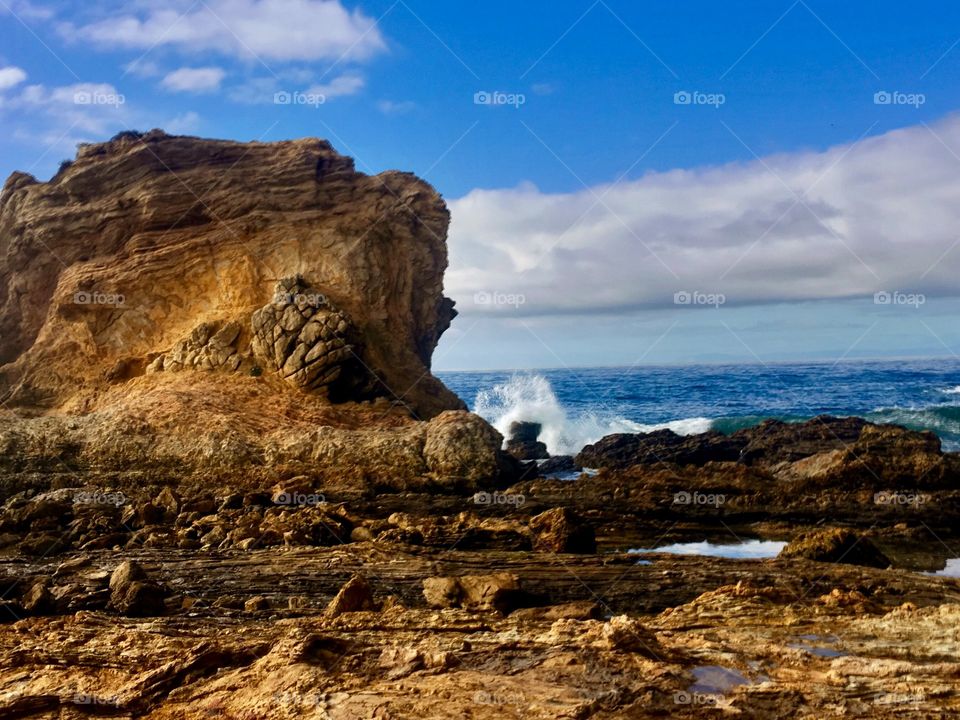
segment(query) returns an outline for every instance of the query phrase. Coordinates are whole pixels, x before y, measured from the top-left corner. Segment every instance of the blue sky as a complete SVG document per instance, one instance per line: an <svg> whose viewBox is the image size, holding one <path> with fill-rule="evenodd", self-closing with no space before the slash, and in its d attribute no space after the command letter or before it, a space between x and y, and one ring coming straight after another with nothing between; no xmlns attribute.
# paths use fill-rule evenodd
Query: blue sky
<svg viewBox="0 0 960 720"><path fill-rule="evenodd" d="M570 366L715 360L736 361L949 354L960 352L955 275L960 269L960 128L960 7L940 2L743 1L738 3L585 1L461 3L311 0L180 0L82 3L0 0L0 174L23 169L48 178L79 141L105 139L122 128L150 129L244 140L324 136L368 173L397 167L423 175L445 195L453 212L448 289L462 313L435 356L438 368ZM308 100L324 96L321 104L276 104L277 92ZM496 91L505 104L477 104L476 93Z"/></svg>

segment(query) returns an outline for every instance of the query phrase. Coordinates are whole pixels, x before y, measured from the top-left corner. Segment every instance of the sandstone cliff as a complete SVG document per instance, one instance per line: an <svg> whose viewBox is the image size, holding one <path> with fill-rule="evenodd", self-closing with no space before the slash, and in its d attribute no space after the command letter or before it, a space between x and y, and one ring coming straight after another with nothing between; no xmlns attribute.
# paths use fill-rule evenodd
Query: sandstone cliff
<svg viewBox="0 0 960 720"><path fill-rule="evenodd" d="M243 143L170 136L154 130L146 134L124 133L105 143L80 146L77 157L45 184L24 173L14 173L3 187L0 210L0 403L25 410L90 411L102 406L105 390L142 375L186 370L219 373L224 394L236 391L230 376L275 375L311 395L336 401L386 397L404 405L413 416L428 418L463 404L429 373L431 353L456 312L441 290L447 260L445 240L449 217L443 200L428 184L405 172L362 175L324 140L310 139L273 143Z"/></svg>

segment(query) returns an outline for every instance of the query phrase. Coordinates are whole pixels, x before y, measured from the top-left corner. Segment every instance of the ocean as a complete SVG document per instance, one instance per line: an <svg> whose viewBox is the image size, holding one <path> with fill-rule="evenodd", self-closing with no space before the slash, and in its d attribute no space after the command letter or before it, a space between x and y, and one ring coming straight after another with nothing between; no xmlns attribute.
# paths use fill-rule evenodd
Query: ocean
<svg viewBox="0 0 960 720"><path fill-rule="evenodd" d="M860 416L875 422L900 424L913 429L929 429L940 436L945 450L960 450L960 359L941 360L860 361L835 363L786 363L721 365L641 366L630 368L588 368L511 371L464 371L435 373L456 393L504 434L513 420L528 420L543 423L542 439L552 454L571 454L606 435L621 432L639 433L667 427L682 435L715 430L727 433L754 425L767 417L798 422L819 415Z"/></svg>

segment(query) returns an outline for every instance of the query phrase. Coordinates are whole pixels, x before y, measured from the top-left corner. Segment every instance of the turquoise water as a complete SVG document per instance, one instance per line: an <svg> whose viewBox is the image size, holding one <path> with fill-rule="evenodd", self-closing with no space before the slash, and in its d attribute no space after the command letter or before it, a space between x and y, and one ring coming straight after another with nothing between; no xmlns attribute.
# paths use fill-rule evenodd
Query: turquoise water
<svg viewBox="0 0 960 720"><path fill-rule="evenodd" d="M553 454L575 453L588 443L615 432L644 432L665 427L684 434L716 429L728 433L771 417L796 422L821 414L856 415L878 422L901 424L914 429L929 429L940 435L946 450L960 450L960 359L837 363L791 363L760 365L724 365L565 369L483 372L437 372L438 376L476 411L505 432L512 420L531 420L543 423L542 439Z"/></svg>

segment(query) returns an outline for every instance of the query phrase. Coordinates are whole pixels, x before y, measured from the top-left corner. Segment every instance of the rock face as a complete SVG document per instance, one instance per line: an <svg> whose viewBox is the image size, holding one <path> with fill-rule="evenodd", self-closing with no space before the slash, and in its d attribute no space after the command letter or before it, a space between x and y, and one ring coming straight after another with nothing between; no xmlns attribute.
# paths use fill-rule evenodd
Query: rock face
<svg viewBox="0 0 960 720"><path fill-rule="evenodd" d="M397 396L415 415L426 418L463 404L429 373L431 353L456 312L442 293L449 216L443 200L427 183L401 171L365 176L323 140L311 139L274 143L244 143L169 136L159 130L143 134L126 132L105 143L80 146L76 160L45 184L21 172L7 179L0 203L0 402L23 409L95 409L104 388L157 370L194 370L246 376L255 365L308 391L347 390L333 399L354 399L351 389ZM345 388L335 387L350 371L363 376Z"/></svg>

